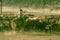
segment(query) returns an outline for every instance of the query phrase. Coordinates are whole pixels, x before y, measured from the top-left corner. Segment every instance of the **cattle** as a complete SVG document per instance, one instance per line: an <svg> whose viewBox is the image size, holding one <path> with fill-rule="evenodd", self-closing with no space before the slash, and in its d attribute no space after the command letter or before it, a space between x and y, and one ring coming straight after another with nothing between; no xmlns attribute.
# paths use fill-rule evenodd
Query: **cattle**
<svg viewBox="0 0 60 40"><path fill-rule="evenodd" d="M39 30L40 25L39 27L41 20L37 17L30 17L28 18L27 18L25 23L26 23L25 29L26 31L31 30Z"/></svg>

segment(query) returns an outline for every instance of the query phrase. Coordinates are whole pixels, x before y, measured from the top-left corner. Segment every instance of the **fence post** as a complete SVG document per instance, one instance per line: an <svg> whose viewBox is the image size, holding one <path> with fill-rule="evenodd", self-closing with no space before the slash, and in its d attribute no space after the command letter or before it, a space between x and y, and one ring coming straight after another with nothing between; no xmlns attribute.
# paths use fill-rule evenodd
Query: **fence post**
<svg viewBox="0 0 60 40"><path fill-rule="evenodd" d="M0 0L1 6L1 15L2 13L2 0Z"/></svg>

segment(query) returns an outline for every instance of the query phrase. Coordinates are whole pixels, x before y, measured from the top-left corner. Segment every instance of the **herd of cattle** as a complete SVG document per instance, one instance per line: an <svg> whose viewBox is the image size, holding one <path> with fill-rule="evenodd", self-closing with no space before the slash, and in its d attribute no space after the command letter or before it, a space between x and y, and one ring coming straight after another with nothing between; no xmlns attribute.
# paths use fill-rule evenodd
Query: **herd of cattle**
<svg viewBox="0 0 60 40"><path fill-rule="evenodd" d="M11 30L20 31L42 31L47 32L60 31L60 16L58 15L48 15L37 17L36 17L33 15L24 15L23 18L12 17L12 18L7 17L3 18L5 17L0 17L0 31L7 31Z"/></svg>

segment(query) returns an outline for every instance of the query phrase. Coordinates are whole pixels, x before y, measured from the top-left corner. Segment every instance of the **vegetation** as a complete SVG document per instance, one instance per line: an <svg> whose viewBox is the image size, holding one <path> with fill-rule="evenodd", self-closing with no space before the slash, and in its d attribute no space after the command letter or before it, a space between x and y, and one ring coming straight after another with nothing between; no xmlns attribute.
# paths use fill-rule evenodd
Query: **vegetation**
<svg viewBox="0 0 60 40"><path fill-rule="evenodd" d="M60 5L60 0L3 0L3 5L6 6L15 6L22 7L26 7L39 8L43 7L56 6L60 6L59 3Z"/></svg>

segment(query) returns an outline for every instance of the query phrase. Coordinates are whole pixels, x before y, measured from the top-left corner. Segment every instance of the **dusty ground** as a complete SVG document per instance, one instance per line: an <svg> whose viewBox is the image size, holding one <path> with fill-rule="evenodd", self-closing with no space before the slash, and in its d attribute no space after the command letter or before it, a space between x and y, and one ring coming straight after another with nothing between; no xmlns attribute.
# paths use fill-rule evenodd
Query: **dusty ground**
<svg viewBox="0 0 60 40"><path fill-rule="evenodd" d="M24 12L28 12L37 13L38 16L40 14L45 15L51 15L49 14L55 15L59 15L60 14L60 10L58 10L52 9L52 12L51 9L51 8L38 9L28 8L23 8L15 7L3 6L2 9L3 12L15 12L15 14L20 12L18 11L21 9L23 9Z"/></svg>
<svg viewBox="0 0 60 40"><path fill-rule="evenodd" d="M50 35L46 36L48 35L43 36L40 34L41 35L36 35L29 33L21 33L9 32L4 32L2 33L1 31L0 36L0 40L60 40L60 36L54 35ZM42 34L43 34L43 33L42 32Z"/></svg>

